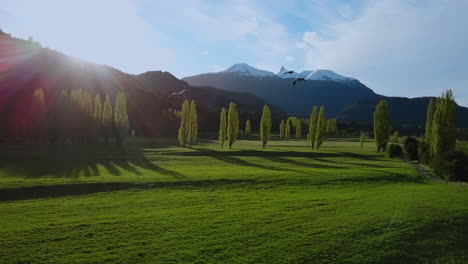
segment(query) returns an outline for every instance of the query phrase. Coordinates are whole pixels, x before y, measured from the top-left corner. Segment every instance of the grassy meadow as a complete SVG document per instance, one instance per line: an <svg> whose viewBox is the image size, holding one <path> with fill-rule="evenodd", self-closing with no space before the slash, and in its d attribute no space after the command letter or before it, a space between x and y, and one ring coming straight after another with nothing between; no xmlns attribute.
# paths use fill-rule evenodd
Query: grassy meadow
<svg viewBox="0 0 468 264"><path fill-rule="evenodd" d="M303 141L271 141L263 151L260 141L239 140L231 150L222 150L216 141L204 141L189 149L178 147L175 141L163 139L153 142L129 142L124 150L94 146L78 149L72 146L61 148L45 145L33 148L29 145L2 145L0 156L0 263L468 263L468 188L433 182L421 178L411 166L398 159L390 159L377 152L372 142L367 142L364 149L360 151L358 139L328 139L319 151L311 151Z"/></svg>

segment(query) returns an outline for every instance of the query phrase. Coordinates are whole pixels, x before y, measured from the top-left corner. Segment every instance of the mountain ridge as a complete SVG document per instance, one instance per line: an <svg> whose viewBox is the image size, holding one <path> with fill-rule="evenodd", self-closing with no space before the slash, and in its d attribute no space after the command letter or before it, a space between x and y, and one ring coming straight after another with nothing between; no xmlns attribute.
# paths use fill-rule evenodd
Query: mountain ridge
<svg viewBox="0 0 468 264"><path fill-rule="evenodd" d="M115 95L120 91L125 91L130 127L139 136L167 136L176 135L180 121L169 110L180 109L182 101L186 99L190 100L194 99L200 102L197 106L199 113L199 126L200 132L217 131L216 121L219 117L219 108L229 106L229 102L237 102L241 121L250 118L260 117L261 109L266 102L252 94L230 92L212 87L192 87L168 72L159 71L146 73L149 80L153 79L151 86L141 77L126 73L106 65L96 64L72 57L58 51L42 47L39 43L12 37L5 33L0 33L0 61L5 62L0 64L0 68L4 74L0 80L0 125L8 129L0 130L0 141L17 138L15 130L9 125L12 119L28 119L31 97L35 90L39 89L43 90L48 113L44 122L47 127L46 131L51 137L59 133L57 129L59 125L56 116L60 114L56 103L60 95L64 91L70 92L76 89L82 89L89 92L93 97L99 93L103 101L106 96L110 97L111 104L115 105ZM169 96L170 92L179 91L188 87L190 91L186 96ZM278 108L272 107L278 117L284 114Z"/></svg>
<svg viewBox="0 0 468 264"><path fill-rule="evenodd" d="M327 79L323 80L308 80L300 82L294 85L292 79L288 78L281 78L275 75L261 76L255 76L241 72L225 71L202 74L183 78L181 79L193 86L202 86L206 85L215 87L230 91L245 92L249 92L254 94L265 100L269 103L278 106L291 115L308 116L313 105L323 105L327 108L328 116L336 116L344 107L353 103L358 100L375 95L373 91L355 79L344 82L339 82Z"/></svg>
<svg viewBox="0 0 468 264"><path fill-rule="evenodd" d="M307 118L310 114L312 106L325 105L328 118L336 117L343 121L372 123L374 110L379 100L388 100L392 121L397 125L423 126L425 124L427 105L430 99L409 98L401 97L390 97L377 94L358 80L350 77L343 77L342 81L337 81L327 78L310 79L302 82L297 82L295 86L292 79L302 77L293 73L292 78L282 78L278 76L290 71L282 66L279 72L273 76L258 77L237 72L229 72L223 71L215 73L207 73L186 77L182 79L191 85L208 85L231 91L243 91L253 93L264 99L269 103L279 106L290 115L303 117ZM468 127L468 108L459 105L457 109L458 115L457 123L459 127ZM314 74L314 71L303 71L301 76Z"/></svg>

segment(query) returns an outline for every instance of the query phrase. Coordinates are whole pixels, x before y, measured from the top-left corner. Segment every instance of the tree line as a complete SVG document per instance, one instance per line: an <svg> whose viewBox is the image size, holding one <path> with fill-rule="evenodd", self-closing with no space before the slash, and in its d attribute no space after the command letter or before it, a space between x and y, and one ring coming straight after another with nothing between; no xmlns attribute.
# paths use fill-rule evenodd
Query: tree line
<svg viewBox="0 0 468 264"><path fill-rule="evenodd" d="M125 94L121 91L116 94L114 108L112 105L109 97L107 94L103 103L101 94L93 94L83 89L63 90L54 98L47 101L43 90L39 88L32 93L29 101L24 104L18 104L21 109L17 109L9 116L8 125L9 135L14 141L51 142L90 143L102 140L106 142L111 138L115 138L117 143L121 144L123 140L129 133L129 119L127 111L127 106Z"/></svg>
<svg viewBox="0 0 468 264"><path fill-rule="evenodd" d="M279 126L279 135L280 139L290 139L292 127L294 127L296 139L302 139L302 128L303 124L308 125L307 144L318 149L323 142L325 134L335 134L337 131L337 120L333 119L325 120L325 109L323 105L318 113L316 105L312 111L310 119L303 119L295 117L290 117L285 120L282 119ZM236 104L231 102L227 111L224 107L220 110L219 133L219 141L222 149L226 143L227 142L230 149L239 136L239 116ZM262 114L259 125L260 139L262 143L262 147L265 148L268 142L270 141L272 133L272 121L271 110L266 104L263 108ZM251 120L246 120L244 133L248 137L251 133Z"/></svg>
<svg viewBox="0 0 468 264"><path fill-rule="evenodd" d="M408 136L403 143L404 149L410 159L417 160L432 167L436 174L448 180L453 180L468 181L468 155L461 151L456 150L457 137L456 120L456 105L452 90L447 90L437 99L431 99L427 107L425 133L423 137L419 140ZM399 143L399 135L397 130L390 138L392 128L389 119L389 110L386 101L380 101L374 113L374 140L378 151L387 151L391 157L402 155L402 149ZM361 134L361 149L365 138L363 133ZM391 143L388 148L387 143Z"/></svg>

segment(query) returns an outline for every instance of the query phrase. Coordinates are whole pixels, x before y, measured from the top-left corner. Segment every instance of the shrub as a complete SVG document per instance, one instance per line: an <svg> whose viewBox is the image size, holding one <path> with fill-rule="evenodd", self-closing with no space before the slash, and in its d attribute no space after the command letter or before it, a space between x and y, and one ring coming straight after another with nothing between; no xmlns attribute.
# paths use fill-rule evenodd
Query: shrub
<svg viewBox="0 0 468 264"><path fill-rule="evenodd" d="M434 170L437 175L446 179L450 181L468 181L468 156L464 152L458 151L450 151L439 155L433 160L432 165Z"/></svg>
<svg viewBox="0 0 468 264"><path fill-rule="evenodd" d="M417 139L411 137L407 137L404 141L404 149L408 155L409 158L413 160L415 160L418 158L418 154L419 142Z"/></svg>
<svg viewBox="0 0 468 264"><path fill-rule="evenodd" d="M402 147L398 144L389 144L387 148L387 153L390 158L394 158L401 157L403 152Z"/></svg>
<svg viewBox="0 0 468 264"><path fill-rule="evenodd" d="M425 141L421 141L423 142L420 142L418 150L418 160L423 163L427 164L431 161L430 146Z"/></svg>

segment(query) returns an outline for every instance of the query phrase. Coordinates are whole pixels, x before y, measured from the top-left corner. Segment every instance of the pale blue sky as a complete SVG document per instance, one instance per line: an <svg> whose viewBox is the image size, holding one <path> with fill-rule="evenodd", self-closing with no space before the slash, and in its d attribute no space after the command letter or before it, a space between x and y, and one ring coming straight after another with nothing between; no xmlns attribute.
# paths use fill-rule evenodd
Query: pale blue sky
<svg viewBox="0 0 468 264"><path fill-rule="evenodd" d="M235 63L244 62L259 68L277 72L282 65L294 70L313 69L331 69L338 73L358 79L378 93L396 96L436 96L449 87L454 90L458 103L468 106L468 0L406 0L352 1L336 0L262 1L232 0L228 1L174 0L164 1L134 0L0 0L0 28L14 36L25 38L32 36L43 45L95 63L107 64L129 73L139 73L151 70L166 70L180 78L200 73L222 70Z"/></svg>

